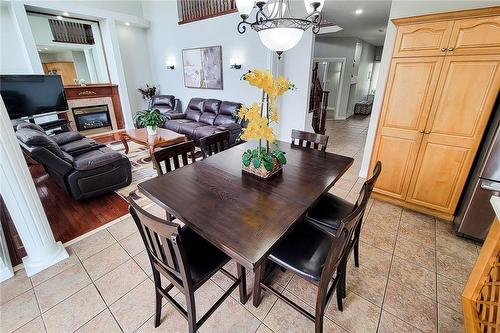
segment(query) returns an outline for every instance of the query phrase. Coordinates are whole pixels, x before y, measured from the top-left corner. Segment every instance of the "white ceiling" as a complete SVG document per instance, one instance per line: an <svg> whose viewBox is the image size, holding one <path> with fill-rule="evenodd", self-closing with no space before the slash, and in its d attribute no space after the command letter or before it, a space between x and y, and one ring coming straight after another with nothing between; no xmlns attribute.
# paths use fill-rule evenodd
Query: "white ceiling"
<svg viewBox="0 0 500 333"><path fill-rule="evenodd" d="M377 46L383 45L391 4L391 0L379 1L350 1L326 0L322 13L328 21L332 21L344 29L334 33L323 34L320 36L343 37L357 37ZM363 13L358 15L354 13L357 9L361 9Z"/></svg>

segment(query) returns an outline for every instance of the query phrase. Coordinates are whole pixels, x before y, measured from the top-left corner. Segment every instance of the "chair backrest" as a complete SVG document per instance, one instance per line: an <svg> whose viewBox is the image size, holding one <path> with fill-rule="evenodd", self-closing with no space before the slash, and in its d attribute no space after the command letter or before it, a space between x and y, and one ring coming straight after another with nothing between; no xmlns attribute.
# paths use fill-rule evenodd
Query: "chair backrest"
<svg viewBox="0 0 500 333"><path fill-rule="evenodd" d="M194 141L186 141L188 142L181 143L167 147L163 149L155 151L153 157L153 162L156 168L157 172L159 176L165 173L167 173L186 165L190 164L189 160L191 159L191 163L195 162L195 146ZM165 170L161 167L163 163Z"/></svg>
<svg viewBox="0 0 500 333"><path fill-rule="evenodd" d="M156 95L151 98L149 105L149 109L158 109L161 111L170 111L174 109L175 103L175 97L172 95Z"/></svg>
<svg viewBox="0 0 500 333"><path fill-rule="evenodd" d="M128 199L130 205L129 210L132 217L135 222L145 246L153 269L155 269L155 264L163 268L162 273L165 273L183 281L186 276L190 278L187 260L182 243L180 229L179 225L168 220L162 219L149 213L143 209L129 196Z"/></svg>
<svg viewBox="0 0 500 333"><path fill-rule="evenodd" d="M349 242L349 231L342 222L337 229L335 235L332 239L331 245L321 274L320 281L319 290L326 290L332 278L334 273L337 269L342 259L343 254L348 246Z"/></svg>
<svg viewBox="0 0 500 333"><path fill-rule="evenodd" d="M229 131L222 131L224 132L215 133L211 135L199 139L199 146L202 152L204 158L220 152L229 148L229 144L230 136Z"/></svg>
<svg viewBox="0 0 500 333"><path fill-rule="evenodd" d="M377 161L373 171L372 177L365 181L363 185L362 190L364 189L367 193L366 201L367 200L368 202L369 197L370 197L376 182L381 172L382 166L381 162ZM361 195L361 191L360 194L357 200L356 205L356 206L359 205L364 198L365 197Z"/></svg>
<svg viewBox="0 0 500 333"><path fill-rule="evenodd" d="M329 136L320 134L307 132L294 129L293 128L291 136L292 140L291 145L297 146L316 149L317 150L326 151L327 146L329 138Z"/></svg>

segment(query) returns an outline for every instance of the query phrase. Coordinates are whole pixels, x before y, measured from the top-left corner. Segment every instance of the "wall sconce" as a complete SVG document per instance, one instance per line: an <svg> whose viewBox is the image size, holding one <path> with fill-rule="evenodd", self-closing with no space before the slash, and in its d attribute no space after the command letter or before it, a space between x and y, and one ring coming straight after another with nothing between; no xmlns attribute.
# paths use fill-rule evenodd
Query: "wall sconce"
<svg viewBox="0 0 500 333"><path fill-rule="evenodd" d="M167 61L166 64L166 68L172 70L175 68L174 63L173 61Z"/></svg>
<svg viewBox="0 0 500 333"><path fill-rule="evenodd" d="M241 62L239 58L230 58L230 68L233 69L241 69L242 67Z"/></svg>

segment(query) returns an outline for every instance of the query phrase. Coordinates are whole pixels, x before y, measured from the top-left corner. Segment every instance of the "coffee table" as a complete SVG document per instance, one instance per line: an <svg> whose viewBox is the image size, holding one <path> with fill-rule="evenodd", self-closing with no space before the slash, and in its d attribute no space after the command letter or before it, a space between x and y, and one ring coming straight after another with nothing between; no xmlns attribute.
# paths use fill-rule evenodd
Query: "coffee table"
<svg viewBox="0 0 500 333"><path fill-rule="evenodd" d="M144 146L148 147L149 153L152 160L153 158L154 150L158 147L163 147L168 146L187 141L186 136L167 129L159 128L157 130L157 135L148 135L146 128L140 128L138 129L126 129L120 132L120 138L125 148L125 155L129 152L128 140L132 141Z"/></svg>

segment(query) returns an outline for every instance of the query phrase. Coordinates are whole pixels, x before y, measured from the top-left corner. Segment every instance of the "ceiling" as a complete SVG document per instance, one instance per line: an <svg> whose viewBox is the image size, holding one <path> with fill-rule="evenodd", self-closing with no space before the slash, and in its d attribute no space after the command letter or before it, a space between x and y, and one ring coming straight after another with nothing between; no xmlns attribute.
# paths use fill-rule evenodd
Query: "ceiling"
<svg viewBox="0 0 500 333"><path fill-rule="evenodd" d="M336 37L357 37L377 46L383 45L391 6L391 1L348 1L326 0L322 13L325 18L343 28L340 32L321 34L321 36ZM358 15L354 12L360 8L363 12Z"/></svg>

